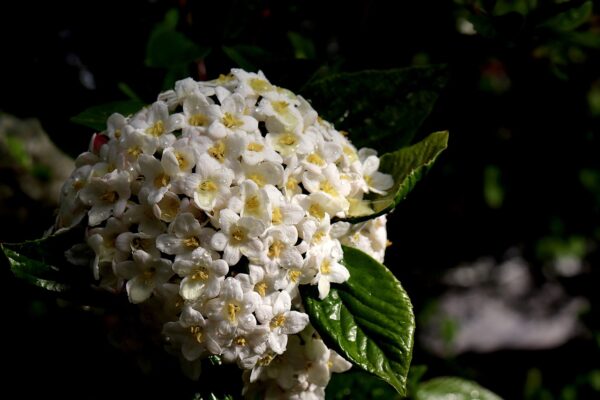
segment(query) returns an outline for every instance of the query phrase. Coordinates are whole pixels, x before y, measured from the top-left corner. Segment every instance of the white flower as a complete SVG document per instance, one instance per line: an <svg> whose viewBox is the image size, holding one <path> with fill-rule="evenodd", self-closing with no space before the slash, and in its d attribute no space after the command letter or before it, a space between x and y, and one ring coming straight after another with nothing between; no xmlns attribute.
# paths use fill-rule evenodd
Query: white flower
<svg viewBox="0 0 600 400"><path fill-rule="evenodd" d="M115 269L116 275L127 280L126 288L129 298L132 303L140 303L148 299L157 286L167 282L173 275L170 261L162 258L154 257L142 250L137 250L133 252L133 261L126 261L116 264Z"/></svg>
<svg viewBox="0 0 600 400"><path fill-rule="evenodd" d="M188 256L182 257L175 261L173 265L173 269L180 277L184 278L180 284L180 294L186 300L195 300L202 297L208 299L216 297L219 293L223 280L229 269L227 263L222 259L213 260L211 254L202 248L197 248Z"/></svg>
<svg viewBox="0 0 600 400"><path fill-rule="evenodd" d="M382 173L377 171L378 170L380 161L375 152L369 149L361 149L358 154L362 162L362 171L364 178L369 190L372 192L380 194L386 194L386 190L390 189L393 185L393 180L391 175Z"/></svg>
<svg viewBox="0 0 600 400"><path fill-rule="evenodd" d="M159 235L156 240L156 245L158 249L164 253L171 255L177 255L176 260L182 255L190 254L197 249L202 247L206 248L210 242L211 237L214 231L209 228L203 228L193 214L187 212L179 214L173 222L169 226L168 233Z"/></svg>
<svg viewBox="0 0 600 400"><path fill-rule="evenodd" d="M252 291L244 292L239 281L229 277L223 282L219 296L208 301L205 306L206 312L209 318L227 326L239 327L246 330L250 330L254 328L256 324L256 320L253 313L260 302L260 297L257 293Z"/></svg>
<svg viewBox="0 0 600 400"><path fill-rule="evenodd" d="M214 249L218 251L223 251L223 259L230 265L234 265L238 263L242 254L258 252L262 246L258 238L265 230L265 225L257 219L250 217L241 217L229 209L225 209L220 212L219 222L221 227L221 231L219 231L212 237L211 244Z"/></svg>
<svg viewBox="0 0 600 400"><path fill-rule="evenodd" d="M317 273L313 281L318 284L319 295L320 299L324 299L328 295L330 288L330 283L343 283L350 277L348 270L338 262L344 257L341 247L338 241L331 241L320 247L313 252L306 261L307 266L304 268L316 269Z"/></svg>
<svg viewBox="0 0 600 400"><path fill-rule="evenodd" d="M208 134L215 138L222 138L234 131L255 132L258 128L258 122L252 117L244 114L246 107L244 99L240 94L234 93L223 99L220 109L215 109L216 113L214 122L208 127Z"/></svg>
<svg viewBox="0 0 600 400"><path fill-rule="evenodd" d="M288 338L288 335L297 333L304 329L308 323L308 315L303 313L291 310L291 298L287 291L272 293L258 308L256 312L257 318L260 323L264 325L268 325L270 329L268 340L269 347L277 354L282 354L285 350Z"/></svg>
<svg viewBox="0 0 600 400"><path fill-rule="evenodd" d="M196 310L191 305L186 305L179 320L174 322L169 322L164 325L163 333L168 339L181 347L181 351L185 359L189 361L193 361L207 354L218 354L222 351L218 342L215 338L216 333L214 333L212 328L203 317L202 313Z"/></svg>
<svg viewBox="0 0 600 400"><path fill-rule="evenodd" d="M92 208L88 211L89 225L94 226L109 218L111 214L120 217L124 211L131 193L130 189L129 174L124 171L118 171L114 171L101 177L93 177L88 184L80 191L79 196L83 203Z"/></svg>

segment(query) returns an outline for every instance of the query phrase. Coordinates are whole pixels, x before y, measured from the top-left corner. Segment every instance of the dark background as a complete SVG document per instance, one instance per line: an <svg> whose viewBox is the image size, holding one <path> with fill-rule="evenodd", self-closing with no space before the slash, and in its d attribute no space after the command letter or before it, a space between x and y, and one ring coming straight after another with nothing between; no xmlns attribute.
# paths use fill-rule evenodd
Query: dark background
<svg viewBox="0 0 600 400"><path fill-rule="evenodd" d="M557 11L554 2L541 2L524 13L501 11L527 2L467 2L425 0L412 2L360 1L282 1L206 1L56 2L6 2L0 7L2 51L0 87L0 110L22 118L37 117L56 144L73 157L86 148L92 131L69 122L71 117L90 106L126 97L117 85L124 81L145 101L152 101L162 88L165 69L145 67L146 43L153 28L172 7L180 10L179 30L199 44L213 49L203 60L189 65L189 74L196 78L214 78L237 64L222 51L222 46L253 45L251 60L274 83L297 91L321 67L335 72L393 68L427 64L448 64L451 79L419 135L449 129L450 146L427 177L389 218L390 249L386 261L410 294L417 315L444 290L438 279L446 269L488 254L501 260L508 247L517 247L530 262L540 285L544 283L543 268L545 260L537 250L541 238L583 238L587 250L583 255L586 273L562 281L569 294L587 297L592 307L581 317L587 332L559 348L544 350L498 351L488 354L471 353L439 359L416 344L414 364L429 364L428 377L453 374L471 378L508 399L568 399L565 388L578 384L577 399L598 396L581 377L598 368L598 289L598 253L600 197L600 146L598 109L590 99L600 90L600 45L581 45L581 41L536 28L539 21ZM171 361L146 376L138 368L130 345L126 356L106 339L123 344L112 328L116 321L59 304L18 282L4 270L3 310L6 355L0 359L9 372L2 387L20 389L25 397L42 394L89 398L154 397L163 390L183 396L192 393L193 385L177 376L177 362ZM11 241L37 237L53 222L50 211L25 222L6 220L0 228L0 240ZM495 35L464 35L457 30L457 20L472 15L490 15L496 29ZM314 58L298 60L287 34L293 30L314 44ZM597 38L600 34L600 19L597 15L575 30ZM543 381L533 392L525 388L530 369L540 370ZM491 200L489 190L502 192L500 205ZM569 8L584 3L571 0Z"/></svg>

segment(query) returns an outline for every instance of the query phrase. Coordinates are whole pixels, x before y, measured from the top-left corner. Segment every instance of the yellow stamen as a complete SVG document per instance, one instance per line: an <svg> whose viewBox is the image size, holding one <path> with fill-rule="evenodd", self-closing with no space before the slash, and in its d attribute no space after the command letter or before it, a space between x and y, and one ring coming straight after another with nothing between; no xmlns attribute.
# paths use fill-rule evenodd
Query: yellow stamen
<svg viewBox="0 0 600 400"><path fill-rule="evenodd" d="M334 187L331 183L327 181L324 181L320 183L320 189L326 193L327 193L333 196L337 196L338 194L337 190Z"/></svg>
<svg viewBox="0 0 600 400"><path fill-rule="evenodd" d="M223 117L222 118L223 126L224 124L226 128L232 129L240 127L243 123L242 121L230 113L224 113Z"/></svg>
<svg viewBox="0 0 600 400"><path fill-rule="evenodd" d="M315 244L319 243L323 238L325 236L325 232L323 231L318 231L313 235L312 242Z"/></svg>
<svg viewBox="0 0 600 400"><path fill-rule="evenodd" d="M263 281L256 284L254 288L257 293L262 297L263 297L266 295L267 283Z"/></svg>
<svg viewBox="0 0 600 400"><path fill-rule="evenodd" d="M239 241L243 241L245 239L246 235L245 231L242 228L238 227L234 227L231 232L231 237L235 240L239 242Z"/></svg>
<svg viewBox="0 0 600 400"><path fill-rule="evenodd" d="M247 150L257 152L261 151L265 148L264 147L262 144L254 142L248 143Z"/></svg>
<svg viewBox="0 0 600 400"><path fill-rule="evenodd" d="M320 220L324 218L325 213L323 209L319 204L315 203L314 203L312 204L311 204L308 210L310 215L311 215Z"/></svg>
<svg viewBox="0 0 600 400"><path fill-rule="evenodd" d="M266 183L265 177L257 173L255 174L250 174L248 177L248 179L250 179L256 183L259 187L263 187Z"/></svg>
<svg viewBox="0 0 600 400"><path fill-rule="evenodd" d="M109 191L100 196L100 198L101 200L108 203L113 203L117 200L118 196L118 194L114 191Z"/></svg>
<svg viewBox="0 0 600 400"><path fill-rule="evenodd" d="M191 115L188 119L188 121L189 125L194 126L205 126L208 122L208 118L203 114L199 113Z"/></svg>
<svg viewBox="0 0 600 400"><path fill-rule="evenodd" d="M167 175L163 173L162 173L160 174L159 174L155 177L154 182L155 187L160 188L166 186L170 181L170 177Z"/></svg>
<svg viewBox="0 0 600 400"><path fill-rule="evenodd" d="M270 84L266 81L262 79L256 78L252 78L249 83L252 88L252 89L259 93L262 92L270 91L272 89L272 85Z"/></svg>
<svg viewBox="0 0 600 400"><path fill-rule="evenodd" d="M177 216L180 206L180 202L178 198L173 196L165 196L159 201L158 206L160 210L160 219L169 222L173 220Z"/></svg>
<svg viewBox="0 0 600 400"><path fill-rule="evenodd" d="M278 240L275 240L269 247L267 255L268 255L268 257L272 259L279 256L281 252L285 247L284 243Z"/></svg>
<svg viewBox="0 0 600 400"><path fill-rule="evenodd" d="M247 198L245 202L245 211L252 213L256 213L260 208L260 201L258 197L259 196L254 195Z"/></svg>
<svg viewBox="0 0 600 400"><path fill-rule="evenodd" d="M191 275L191 279L194 280L206 281L209 277L209 273L207 268L199 266L195 269L193 274Z"/></svg>
<svg viewBox="0 0 600 400"><path fill-rule="evenodd" d="M183 242L184 246L188 248L196 248L200 246L200 242L198 238L194 236L184 239Z"/></svg>
<svg viewBox="0 0 600 400"><path fill-rule="evenodd" d="M217 190L217 185L211 180L205 180L207 181L203 181L198 187L199 191L206 191L211 192Z"/></svg>
<svg viewBox="0 0 600 400"><path fill-rule="evenodd" d="M289 177L286 183L286 188L289 190L293 190L297 187L298 183L298 181L293 177Z"/></svg>
<svg viewBox="0 0 600 400"><path fill-rule="evenodd" d="M237 318L237 314L238 314L240 310L240 306L236 304L232 303L228 303L227 306L227 311L228 317L231 323L235 322Z"/></svg>
<svg viewBox="0 0 600 400"><path fill-rule="evenodd" d="M297 270L289 270L288 273L288 275L291 281L295 283L297 283L301 275L301 271Z"/></svg>
<svg viewBox="0 0 600 400"><path fill-rule="evenodd" d="M283 219L282 213L280 208L278 207L274 207L272 213L272 223L275 224L281 224Z"/></svg>
<svg viewBox="0 0 600 400"><path fill-rule="evenodd" d="M323 166L325 165L325 161L322 158L322 157L315 153L311 153L307 158L307 161L311 163L319 166Z"/></svg>
<svg viewBox="0 0 600 400"><path fill-rule="evenodd" d="M267 354L267 355L259 360L258 360L257 364L260 366L266 366L270 364L273 360L276 357L272 354Z"/></svg>
<svg viewBox="0 0 600 400"><path fill-rule="evenodd" d="M285 315L281 314L276 315L278 316L273 317L273 318L270 323L270 328L273 329L280 327L285 323L286 319Z"/></svg>
<svg viewBox="0 0 600 400"><path fill-rule="evenodd" d="M190 327L190 332L195 339L198 343L202 343L203 341L203 334L202 329L198 326L194 326Z"/></svg>
<svg viewBox="0 0 600 400"><path fill-rule="evenodd" d="M278 141L279 144L283 146L291 146L295 144L296 144L297 140L296 136L294 134L290 133L286 133L286 134L281 135Z"/></svg>
<svg viewBox="0 0 600 400"><path fill-rule="evenodd" d="M247 342L245 338L241 336L238 337L234 339L234 343L239 346L245 346Z"/></svg>
<svg viewBox="0 0 600 400"><path fill-rule="evenodd" d="M175 155L178 165L181 170L183 170L187 169L188 165L188 162L182 154L178 152L176 152Z"/></svg>
<svg viewBox="0 0 600 400"><path fill-rule="evenodd" d="M218 161L222 163L224 160L224 156L226 148L225 144L221 141L216 141L213 146L208 149L208 151L209 155L216 159Z"/></svg>
<svg viewBox="0 0 600 400"><path fill-rule="evenodd" d="M283 112L287 111L287 107L289 106L289 103L285 101L274 101L270 104L272 104L274 110L279 114L283 113Z"/></svg>
<svg viewBox="0 0 600 400"><path fill-rule="evenodd" d="M162 135L165 131L164 123L161 119L146 129L146 133L152 136L153 136L157 137Z"/></svg>
<svg viewBox="0 0 600 400"><path fill-rule="evenodd" d="M121 133L122 135L121 129L116 129L114 132L114 136L117 140L118 139L121 137Z"/></svg>
<svg viewBox="0 0 600 400"><path fill-rule="evenodd" d="M142 153L142 149L138 146L133 146L135 147L132 147L127 150L127 154L131 156L132 157L136 158Z"/></svg>
<svg viewBox="0 0 600 400"><path fill-rule="evenodd" d="M329 274L331 271L331 263L329 259L324 259L321 265L320 270L322 274Z"/></svg>

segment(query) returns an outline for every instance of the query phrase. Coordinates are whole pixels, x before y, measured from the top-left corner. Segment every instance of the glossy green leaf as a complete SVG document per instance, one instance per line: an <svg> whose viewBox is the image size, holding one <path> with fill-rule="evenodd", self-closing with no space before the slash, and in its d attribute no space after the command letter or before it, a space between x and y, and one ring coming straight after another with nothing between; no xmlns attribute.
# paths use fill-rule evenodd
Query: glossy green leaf
<svg viewBox="0 0 600 400"><path fill-rule="evenodd" d="M371 147L382 151L399 148L410 143L420 127L433 108L439 94L448 80L447 69L443 66L427 66L381 71L373 70L350 73L340 73L314 79L307 84L300 92L326 120L333 122L337 129L348 131L352 142L358 147Z"/></svg>
<svg viewBox="0 0 600 400"><path fill-rule="evenodd" d="M474 382L455 377L439 377L420 384L414 397L417 400L446 400L451 398L454 400L501 400L501 398L495 394Z"/></svg>
<svg viewBox="0 0 600 400"><path fill-rule="evenodd" d="M593 6L592 1L587 1L578 6L572 7L565 11L558 14L542 23L541 26L561 31L570 31L575 29L589 21L593 13Z"/></svg>
<svg viewBox="0 0 600 400"><path fill-rule="evenodd" d="M106 129L106 121L110 115L116 112L126 116L140 110L145 104L139 101L131 100L124 100L122 101L117 101L104 104L88 108L77 115L71 118L72 122L91 128L97 131L102 131Z"/></svg>
<svg viewBox="0 0 600 400"><path fill-rule="evenodd" d="M358 249L343 246L344 254L343 263L350 272L350 279L342 285L333 285L327 298L320 300L313 286L303 290L303 300L312 324L327 343L356 365L382 379L391 385L403 396L406 392L407 376L412 355L415 322L410 300L400 283L386 267Z"/></svg>
<svg viewBox="0 0 600 400"><path fill-rule="evenodd" d="M432 166L439 155L447 148L448 138L448 131L433 133L423 140L411 146L403 148L391 153L387 153L381 156L379 171L392 175L395 185L384 195L377 195L367 200L367 204L353 213L350 217L345 220L355 223L373 218L391 211L396 205L406 197L418 182Z"/></svg>
<svg viewBox="0 0 600 400"><path fill-rule="evenodd" d="M349 371L341 374L333 374L326 388L326 398L332 400L370 399L371 400L399 400L403 398L389 385L382 380L373 375L357 370L353 369Z"/></svg>
<svg viewBox="0 0 600 400"><path fill-rule="evenodd" d="M17 243L0 243L0 249L6 260L2 265L6 264L17 278L22 279L31 284L51 292L56 292L60 294L61 298L70 299L83 304L105 306L121 302L120 298L110 293L95 289L92 272L89 268L69 264L63 253L74 244L82 241L84 234L82 227L77 227L40 239Z"/></svg>

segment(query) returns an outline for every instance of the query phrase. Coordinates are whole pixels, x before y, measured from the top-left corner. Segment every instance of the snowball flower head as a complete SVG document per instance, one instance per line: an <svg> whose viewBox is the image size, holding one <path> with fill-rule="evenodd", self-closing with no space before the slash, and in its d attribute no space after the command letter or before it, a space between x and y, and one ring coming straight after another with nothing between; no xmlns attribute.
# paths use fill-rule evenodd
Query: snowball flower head
<svg viewBox="0 0 600 400"><path fill-rule="evenodd" d="M157 308L156 315L169 346L180 354L182 361L193 364L215 354L247 371L248 392L260 390L260 382L268 382L268 391L293 397L304 391L307 398L321 398L331 373L347 369L351 366L324 345L312 328L301 306L299 285L316 285L320 298L327 298L331 285L345 282L350 275L342 262L342 243L352 244L382 259L385 240L385 217L355 226L342 221L356 209L366 209L363 197L370 192L381 194L392 187L392 178L377 171L379 160L375 152L366 148L358 151L342 133L320 117L305 98L270 83L263 74L234 69L215 80L200 83L190 78L177 82L174 89L160 94L156 102L130 116L114 114L108 119L106 130L93 136L89 150L78 157L75 170L63 189L62 202L54 229L59 231L81 224L87 225L84 241L94 253L89 263L101 286L116 292L124 291L132 303L146 303ZM274 377L273 360L282 375Z"/></svg>

